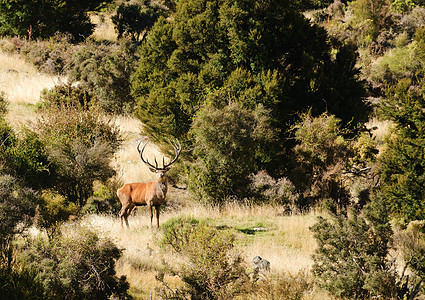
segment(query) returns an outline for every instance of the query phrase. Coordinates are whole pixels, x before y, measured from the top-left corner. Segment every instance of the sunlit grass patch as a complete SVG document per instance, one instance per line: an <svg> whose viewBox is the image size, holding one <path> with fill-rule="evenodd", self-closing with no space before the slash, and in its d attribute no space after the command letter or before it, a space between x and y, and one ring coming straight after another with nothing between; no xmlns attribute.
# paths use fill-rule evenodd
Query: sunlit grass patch
<svg viewBox="0 0 425 300"><path fill-rule="evenodd" d="M8 101L12 103L29 103L34 104L38 102L40 98L40 92L45 88L52 88L60 81L67 81L64 77L53 76L39 73L33 64L27 62L27 61L17 54L11 54L0 51L0 91L5 92Z"/></svg>
<svg viewBox="0 0 425 300"><path fill-rule="evenodd" d="M117 41L117 34L111 19L111 15L99 14L92 14L90 17L93 24L95 24L95 29L92 35L92 37L96 40L101 41L105 40L112 41Z"/></svg>

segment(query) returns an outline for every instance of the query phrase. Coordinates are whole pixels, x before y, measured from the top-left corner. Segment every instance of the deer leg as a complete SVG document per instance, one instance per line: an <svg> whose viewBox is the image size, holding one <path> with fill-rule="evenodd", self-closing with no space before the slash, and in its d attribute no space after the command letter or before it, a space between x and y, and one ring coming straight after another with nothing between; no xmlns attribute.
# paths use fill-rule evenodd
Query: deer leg
<svg viewBox="0 0 425 300"><path fill-rule="evenodd" d="M148 209L150 217L150 227L152 230L153 215L152 207L149 203L148 208Z"/></svg>
<svg viewBox="0 0 425 300"><path fill-rule="evenodd" d="M126 210L124 206L123 206L120 211L119 215L121 224L121 227L123 227L123 221L124 215Z"/></svg>
<svg viewBox="0 0 425 300"><path fill-rule="evenodd" d="M160 206L158 205L159 206L155 206L156 218L157 225L157 229L159 229L159 220L160 210Z"/></svg>

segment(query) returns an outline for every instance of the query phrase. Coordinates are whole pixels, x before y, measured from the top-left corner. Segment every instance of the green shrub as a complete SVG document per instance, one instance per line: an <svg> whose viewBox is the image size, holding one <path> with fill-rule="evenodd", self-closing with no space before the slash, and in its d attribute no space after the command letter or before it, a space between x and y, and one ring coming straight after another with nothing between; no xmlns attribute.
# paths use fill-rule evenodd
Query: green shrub
<svg viewBox="0 0 425 300"><path fill-rule="evenodd" d="M318 243L318 247L313 257L314 261L313 272L320 286L324 287L333 295L344 298L365 299L372 297L381 297L385 299L391 299L397 295L397 274L394 266L388 256L392 235L392 231L386 207L381 199L377 198L359 214L353 210L349 213L333 214L328 218L319 217L318 222L311 228Z"/></svg>
<svg viewBox="0 0 425 300"><path fill-rule="evenodd" d="M113 176L115 172L109 163L120 143L119 132L111 120L107 119L101 110L94 106L89 109L82 107L67 106L63 103L60 107L52 106L43 110L40 118L35 125L35 131L45 146L50 160L55 164L57 171L55 179L55 189L80 208L85 205L85 201L93 194L93 182L97 180L104 181Z"/></svg>
<svg viewBox="0 0 425 300"><path fill-rule="evenodd" d="M176 252L180 254L184 252L186 246L190 243L190 239L193 233L196 229L200 222L197 219L188 217L180 217L176 218L173 218L168 221L162 225L163 235L159 243L163 246L171 246Z"/></svg>
<svg viewBox="0 0 425 300"><path fill-rule="evenodd" d="M44 293L44 289L42 284L36 279L35 280L36 275L34 272L24 267L16 266L13 269L2 266L0 266L0 299L5 300L19 300L26 299L41 300L46 299Z"/></svg>
<svg viewBox="0 0 425 300"><path fill-rule="evenodd" d="M348 204L349 197L348 192L343 183L342 174L348 163L349 158L354 155L349 143L344 138L339 119L331 115L323 114L318 117L313 117L310 112L301 116L301 121L293 127L295 134L295 139L298 143L294 149L297 166L293 172L294 182L299 190L304 190L304 197L311 200L306 203L312 204L323 199L331 199L342 207Z"/></svg>
<svg viewBox="0 0 425 300"><path fill-rule="evenodd" d="M119 45L108 45L89 43L80 47L75 53L73 57L73 67L70 71L69 75L70 81L77 81L84 91L88 92L91 97L95 97L97 101L104 110L108 112L121 113L132 113L134 104L134 100L131 95L130 90L130 77L134 70L137 59L135 55L135 46L127 40L123 40Z"/></svg>
<svg viewBox="0 0 425 300"><path fill-rule="evenodd" d="M63 222L67 221L71 215L75 215L79 212L75 204L67 202L65 197L50 191L43 191L41 196L42 200L40 204L37 208L37 212L36 225L40 228L45 229L49 238L53 238L53 236L57 231Z"/></svg>
<svg viewBox="0 0 425 300"><path fill-rule="evenodd" d="M16 235L23 232L25 230L32 224L36 209L36 206L39 204L40 200L34 191L22 185L19 180L9 175L0 175L0 266L6 266L11 267L13 256L13 247L12 242Z"/></svg>
<svg viewBox="0 0 425 300"><path fill-rule="evenodd" d="M116 190L122 186L122 182L113 180L109 180L104 184L100 183L95 186L93 195L87 201L82 210L83 213L95 213L99 214L104 213L113 214L117 214L121 208L121 205L119 201L117 201Z"/></svg>
<svg viewBox="0 0 425 300"><path fill-rule="evenodd" d="M160 292L161 296L165 298L174 297L180 299L219 299L230 299L243 292L249 279L244 268L244 263L242 259L235 251L234 246L235 238L230 232L220 231L213 227L205 223L189 218L180 218L176 220L172 219L163 225L164 233L164 237L161 241L164 246L168 244L176 250L176 253L182 255L185 260L175 271L168 269L169 273L179 276L184 283L184 287L180 289L174 290L163 288ZM159 275L158 279L163 282L166 287L163 275Z"/></svg>
<svg viewBox="0 0 425 300"><path fill-rule="evenodd" d="M61 84L49 89L43 89L40 96L41 103L40 106L48 109L53 106L54 107L69 106L82 107L86 106L93 105L95 101L91 95L84 89L80 86L74 86L70 84Z"/></svg>
<svg viewBox="0 0 425 300"><path fill-rule="evenodd" d="M189 188L192 194L201 201L220 204L226 197L235 196L241 199L249 194L249 176L257 170L259 162L267 146L275 137L275 133L270 124L269 112L261 104L254 110L245 109L240 104L231 103L222 107L216 107L212 105L206 105L196 113L191 131L194 141L194 154L197 159L190 169L189 176Z"/></svg>
<svg viewBox="0 0 425 300"><path fill-rule="evenodd" d="M127 299L131 298L127 293L129 286L124 275L118 279L115 272L115 263L121 256L122 250L118 249L110 240L100 238L93 232L77 225L72 227L50 240L46 240L40 237L29 243L21 258L24 263L36 273L35 278L43 284L46 299L109 299L113 297L121 299Z"/></svg>

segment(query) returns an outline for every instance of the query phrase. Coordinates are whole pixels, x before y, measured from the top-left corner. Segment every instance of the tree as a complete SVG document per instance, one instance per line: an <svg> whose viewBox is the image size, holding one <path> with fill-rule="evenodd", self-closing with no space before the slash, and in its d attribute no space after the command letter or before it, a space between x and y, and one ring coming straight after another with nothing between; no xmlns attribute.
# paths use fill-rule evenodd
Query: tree
<svg viewBox="0 0 425 300"><path fill-rule="evenodd" d="M111 0L92 0L88 1L68 0L61 0L57 1L51 0L38 0L34 1L18 0L11 1L7 0L2 0L0 3L0 35L25 36L32 38L47 38L54 35L58 31L64 33L69 33L73 35L75 41L79 41L83 40L93 32L94 26L89 20L88 12L97 10L106 3L111 2Z"/></svg>
<svg viewBox="0 0 425 300"><path fill-rule="evenodd" d="M141 34L143 34L141 42L145 39L147 32L154 24L160 15L164 15L164 11L158 6L154 5L148 5L147 7L143 7L137 4L127 4L123 3L117 8L116 15L112 16L112 21L118 34L118 39L126 36L130 37L132 41L138 42Z"/></svg>
<svg viewBox="0 0 425 300"><path fill-rule="evenodd" d="M329 40L324 29L310 24L297 9L297 5L292 2L245 0L232 1L222 0L200 0L192 1L182 0L177 3L175 15L169 19L160 18L153 27L140 49L141 59L132 83L132 91L137 103L137 115L146 126L148 133L154 136L171 135L185 140L192 124L193 117L206 101L210 91L220 90L243 107L253 110L259 104L270 110L273 126L280 131L281 141L287 137L288 125L296 119L296 113L311 108L313 116L327 111L337 116L345 124L356 124L367 119L368 106L362 102L363 90L355 64L357 56L353 47ZM276 144L274 159L267 167L271 169L283 165L282 144Z"/></svg>
<svg viewBox="0 0 425 300"><path fill-rule="evenodd" d="M423 159L425 150L424 136L425 128L425 101L422 82L418 89L409 88L411 83L410 79L399 80L397 85L392 87L387 91L388 95L388 99L383 103L382 110L385 117L392 121L395 125L392 131L386 142L386 146L380 160L381 166L380 172L382 183L382 191L388 201L388 205L393 214L403 219L408 222L414 220L423 220L425 217L425 163Z"/></svg>
<svg viewBox="0 0 425 300"><path fill-rule="evenodd" d="M137 57L135 54L136 48L129 40L123 40L117 45L98 45L94 43L88 43L80 48L74 55L73 66L69 74L70 81L79 82L79 86L87 95L83 96L87 99L96 98L98 104L107 112L124 113L132 113L134 109L134 100L130 93L130 76L134 72L136 65ZM65 90L70 90L71 93L79 89L69 87Z"/></svg>

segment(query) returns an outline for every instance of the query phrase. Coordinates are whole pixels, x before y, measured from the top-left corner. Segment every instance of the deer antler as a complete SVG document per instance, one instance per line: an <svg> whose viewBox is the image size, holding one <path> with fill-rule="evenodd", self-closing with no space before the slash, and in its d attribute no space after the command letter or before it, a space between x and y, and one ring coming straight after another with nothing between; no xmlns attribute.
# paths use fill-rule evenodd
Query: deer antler
<svg viewBox="0 0 425 300"><path fill-rule="evenodd" d="M169 163L165 165L164 162L164 157L163 160L163 168L165 169L169 169L169 168L178 158L182 149L181 145L178 139L177 138L174 142L170 140L169 141L170 143L173 147L176 153L176 154L173 160Z"/></svg>
<svg viewBox="0 0 425 300"><path fill-rule="evenodd" d="M143 145L141 151L140 149L140 145L143 141L140 141L137 147L137 149L140 155L141 160L147 165L151 168L157 170L168 170L170 167L178 158L182 149L180 142L179 142L177 138L173 143L170 139L169 141L170 143L173 147L176 153L176 154L174 158L170 163L166 164L165 163L165 159L163 156L163 167L159 169L158 164L156 158L155 159L155 166L152 165L148 160L143 158L143 152L145 148L149 141L149 139L147 139L147 140Z"/></svg>

